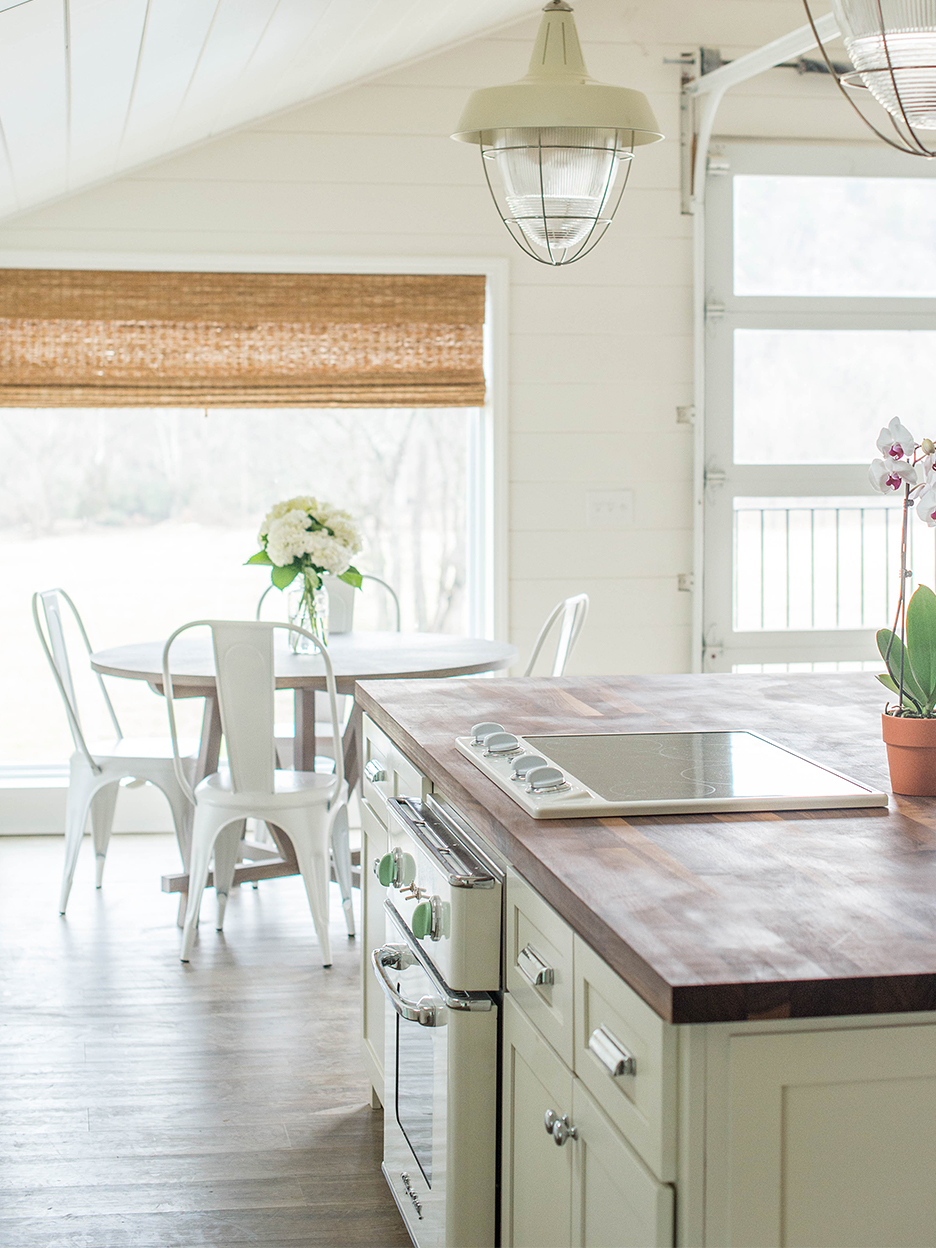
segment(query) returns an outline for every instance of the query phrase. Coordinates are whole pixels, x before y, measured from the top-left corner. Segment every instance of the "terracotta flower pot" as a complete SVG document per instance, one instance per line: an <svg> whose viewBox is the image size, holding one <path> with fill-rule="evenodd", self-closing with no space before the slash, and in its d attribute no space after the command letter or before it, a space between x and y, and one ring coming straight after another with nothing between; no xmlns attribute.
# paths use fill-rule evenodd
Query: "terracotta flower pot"
<svg viewBox="0 0 936 1248"><path fill-rule="evenodd" d="M882 731L887 753L892 789L896 794L936 796L936 719L920 719L882 714Z"/></svg>

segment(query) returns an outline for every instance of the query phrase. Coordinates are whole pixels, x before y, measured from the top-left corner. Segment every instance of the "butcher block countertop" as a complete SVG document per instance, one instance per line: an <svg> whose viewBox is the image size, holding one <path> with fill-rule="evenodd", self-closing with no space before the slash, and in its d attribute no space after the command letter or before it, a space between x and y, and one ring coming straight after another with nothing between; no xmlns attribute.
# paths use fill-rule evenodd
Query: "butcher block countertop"
<svg viewBox="0 0 936 1248"><path fill-rule="evenodd" d="M533 820L456 750L453 739L479 721L494 720L520 735L534 733L749 729L873 787L890 791L879 721L885 694L869 672L828 675L698 675L387 681L360 682L356 694L363 709L554 908L661 1017L676 1024L936 1010L936 799L893 796L888 809L547 820Z"/></svg>

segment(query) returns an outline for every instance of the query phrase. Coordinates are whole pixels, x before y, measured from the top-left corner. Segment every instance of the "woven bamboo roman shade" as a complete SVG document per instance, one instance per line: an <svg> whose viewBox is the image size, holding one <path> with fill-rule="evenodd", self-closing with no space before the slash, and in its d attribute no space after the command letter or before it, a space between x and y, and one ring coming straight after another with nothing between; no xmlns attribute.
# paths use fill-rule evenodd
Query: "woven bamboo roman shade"
<svg viewBox="0 0 936 1248"><path fill-rule="evenodd" d="M0 269L0 407L190 406L417 407L482 405L485 395L482 355L485 290L484 276L428 275L214 273Z"/></svg>

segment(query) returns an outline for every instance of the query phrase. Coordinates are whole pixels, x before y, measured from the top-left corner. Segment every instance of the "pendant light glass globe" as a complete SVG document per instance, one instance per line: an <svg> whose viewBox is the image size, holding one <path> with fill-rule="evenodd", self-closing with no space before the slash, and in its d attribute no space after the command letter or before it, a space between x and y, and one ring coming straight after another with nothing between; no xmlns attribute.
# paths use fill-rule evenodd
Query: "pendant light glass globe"
<svg viewBox="0 0 936 1248"><path fill-rule="evenodd" d="M844 76L845 85L863 85L894 118L916 129L936 130L936 0L832 0L832 5L846 49L856 72Z"/></svg>
<svg viewBox="0 0 936 1248"><path fill-rule="evenodd" d="M495 177L499 174L508 223L516 226L530 245L558 258L569 250L586 244L597 229L603 233L611 219L619 197L619 175L633 157L631 151L622 147L617 129L574 127L520 127L496 131L491 146L482 145L482 154Z"/></svg>
<svg viewBox="0 0 936 1248"><path fill-rule="evenodd" d="M519 245L532 257L550 265L567 264L590 252L609 225L622 195L635 147L662 139L646 97L637 91L595 82L586 71L570 5L564 0L551 0L546 6L526 77L511 85L475 91L469 98L454 139L480 146L485 176L503 222Z"/></svg>

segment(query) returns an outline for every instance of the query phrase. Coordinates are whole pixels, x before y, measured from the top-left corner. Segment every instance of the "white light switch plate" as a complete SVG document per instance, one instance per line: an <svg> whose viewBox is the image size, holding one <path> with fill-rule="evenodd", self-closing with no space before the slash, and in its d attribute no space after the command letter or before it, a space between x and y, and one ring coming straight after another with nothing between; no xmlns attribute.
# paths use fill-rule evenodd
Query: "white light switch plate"
<svg viewBox="0 0 936 1248"><path fill-rule="evenodd" d="M611 489L609 490L591 490L586 492L586 527L590 529L619 530L634 527L634 498L632 489Z"/></svg>

